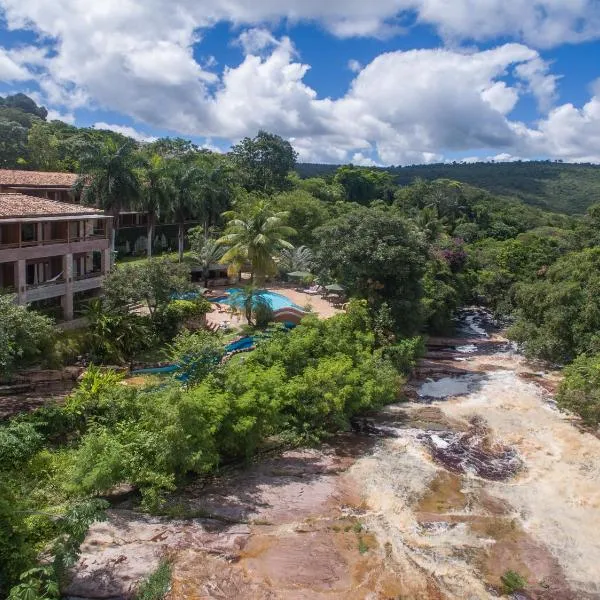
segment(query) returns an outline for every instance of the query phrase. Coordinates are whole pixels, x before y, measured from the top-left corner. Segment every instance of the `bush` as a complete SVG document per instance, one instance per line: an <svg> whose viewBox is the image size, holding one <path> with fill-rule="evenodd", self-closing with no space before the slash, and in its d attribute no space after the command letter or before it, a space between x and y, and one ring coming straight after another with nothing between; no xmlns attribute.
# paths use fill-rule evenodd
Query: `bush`
<svg viewBox="0 0 600 600"><path fill-rule="evenodd" d="M162 600L170 590L172 569L169 561L162 561L156 570L144 580L139 585L135 598L138 600Z"/></svg>
<svg viewBox="0 0 600 600"><path fill-rule="evenodd" d="M384 354L389 360L399 373L406 375L411 374L414 370L419 359L425 355L425 345L423 337L413 338L402 340L395 344L384 349Z"/></svg>
<svg viewBox="0 0 600 600"><path fill-rule="evenodd" d="M597 426L600 422L600 355L587 356L582 354L570 365L564 369L564 378L559 387L556 399L559 407L571 411L580 416L586 425Z"/></svg>
<svg viewBox="0 0 600 600"><path fill-rule="evenodd" d="M503 586L502 590L504 594L512 594L516 592L521 591L526 587L527 581L518 573L511 570L507 570L501 577L502 586Z"/></svg>
<svg viewBox="0 0 600 600"><path fill-rule="evenodd" d="M170 360L178 366L178 374L189 384L200 382L219 365L220 360L224 354L222 336L203 330L193 333L185 330L176 337L169 349Z"/></svg>
<svg viewBox="0 0 600 600"><path fill-rule="evenodd" d="M273 322L274 318L274 313L272 308L269 303L265 302L257 302L254 309L254 317L257 327L262 328L266 327L269 323Z"/></svg>
<svg viewBox="0 0 600 600"><path fill-rule="evenodd" d="M172 489L188 473L209 473L224 459L250 457L265 439L273 435L282 435L289 439L314 441L325 435L348 427L351 416L397 400L402 380L390 362L375 350L375 336L370 330L370 320L365 304L354 302L347 313L325 321L309 316L294 330L288 333L277 330L242 362L230 363L212 374L213 360L221 349L220 340L205 332L181 335L173 347L173 358L183 360L192 355L209 357L194 376L199 385L184 389L174 386L148 391L124 387L97 372L87 375L81 387L67 403L65 410L76 413L83 420L80 429L85 435L73 456L73 491L87 494L101 492L119 483L128 482L141 488L145 507L155 510L160 507L162 494Z"/></svg>
<svg viewBox="0 0 600 600"><path fill-rule="evenodd" d="M36 312L15 304L13 295L0 295L0 377L9 375L17 368L28 366L35 361L43 359L49 353L55 333L55 329L52 320Z"/></svg>

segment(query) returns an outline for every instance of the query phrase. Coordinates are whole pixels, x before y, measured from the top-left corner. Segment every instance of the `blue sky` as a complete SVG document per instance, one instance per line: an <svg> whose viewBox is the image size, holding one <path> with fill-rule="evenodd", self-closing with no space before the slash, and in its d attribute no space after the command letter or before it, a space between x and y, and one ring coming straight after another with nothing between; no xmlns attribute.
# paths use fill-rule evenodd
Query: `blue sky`
<svg viewBox="0 0 600 600"><path fill-rule="evenodd" d="M0 92L24 91L49 108L52 116L75 124L120 130L143 140L165 135L180 135L222 152L242 137L266 128L291 140L304 161L367 164L406 164L450 160L505 160L543 158L600 163L600 0L452 0L380 0L370 3L347 0L108 0L96 4L85 0L0 0Z"/></svg>

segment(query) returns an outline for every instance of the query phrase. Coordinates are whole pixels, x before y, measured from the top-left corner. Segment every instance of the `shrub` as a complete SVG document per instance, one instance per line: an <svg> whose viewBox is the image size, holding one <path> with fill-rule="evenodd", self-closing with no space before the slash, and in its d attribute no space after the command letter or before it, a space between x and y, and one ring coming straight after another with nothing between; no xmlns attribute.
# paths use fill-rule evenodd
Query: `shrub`
<svg viewBox="0 0 600 600"><path fill-rule="evenodd" d="M564 371L564 378L559 387L557 395L557 402L559 407L573 412L580 416L586 425L597 426L600 422L600 355L582 355L574 360L572 364L566 367Z"/></svg>
<svg viewBox="0 0 600 600"><path fill-rule="evenodd" d="M526 587L527 581L518 573L511 570L507 570L501 577L502 586L503 586L502 590L504 594L511 594L516 592L521 591Z"/></svg>
<svg viewBox="0 0 600 600"><path fill-rule="evenodd" d="M162 561L156 570L140 583L135 598L138 600L162 600L169 591L171 584L171 578L172 570L169 561Z"/></svg>
<svg viewBox="0 0 600 600"><path fill-rule="evenodd" d="M425 354L425 344L422 337L416 337L402 340L395 344L384 349L384 356L389 359L398 372L408 376L415 368L419 359Z"/></svg>
<svg viewBox="0 0 600 600"><path fill-rule="evenodd" d="M55 332L52 320L36 312L14 303L14 296L8 295L0 295L0 376L9 376L16 368L27 366L33 362L44 358L50 349Z"/></svg>
<svg viewBox="0 0 600 600"><path fill-rule="evenodd" d="M170 360L178 366L178 374L184 378L187 383L198 383L217 367L224 353L222 339L219 335L203 330L193 333L185 330L175 338L169 349Z"/></svg>

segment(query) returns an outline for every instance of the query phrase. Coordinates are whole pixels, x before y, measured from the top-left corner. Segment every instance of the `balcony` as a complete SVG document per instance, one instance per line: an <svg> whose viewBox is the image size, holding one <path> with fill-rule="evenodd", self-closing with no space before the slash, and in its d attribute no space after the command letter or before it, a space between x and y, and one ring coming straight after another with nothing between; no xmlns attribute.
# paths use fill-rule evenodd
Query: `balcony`
<svg viewBox="0 0 600 600"><path fill-rule="evenodd" d="M60 279L43 282L36 284L27 285L26 292L27 302L42 300L65 295L66 293L66 281L61 277Z"/></svg>

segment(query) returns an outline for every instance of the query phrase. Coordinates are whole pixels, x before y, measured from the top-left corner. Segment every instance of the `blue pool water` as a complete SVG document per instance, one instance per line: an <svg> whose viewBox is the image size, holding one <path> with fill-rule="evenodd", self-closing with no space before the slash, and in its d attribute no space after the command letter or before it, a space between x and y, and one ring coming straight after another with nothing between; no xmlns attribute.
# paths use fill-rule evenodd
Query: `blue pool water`
<svg viewBox="0 0 600 600"><path fill-rule="evenodd" d="M257 293L271 304L271 308L275 311L284 308L294 307L295 308L302 309L287 297L277 293L266 290L262 290ZM226 290L229 292L230 296L224 296L211 301L223 304L232 305L232 299L234 303L236 299L231 297L237 292L240 291L238 287Z"/></svg>

